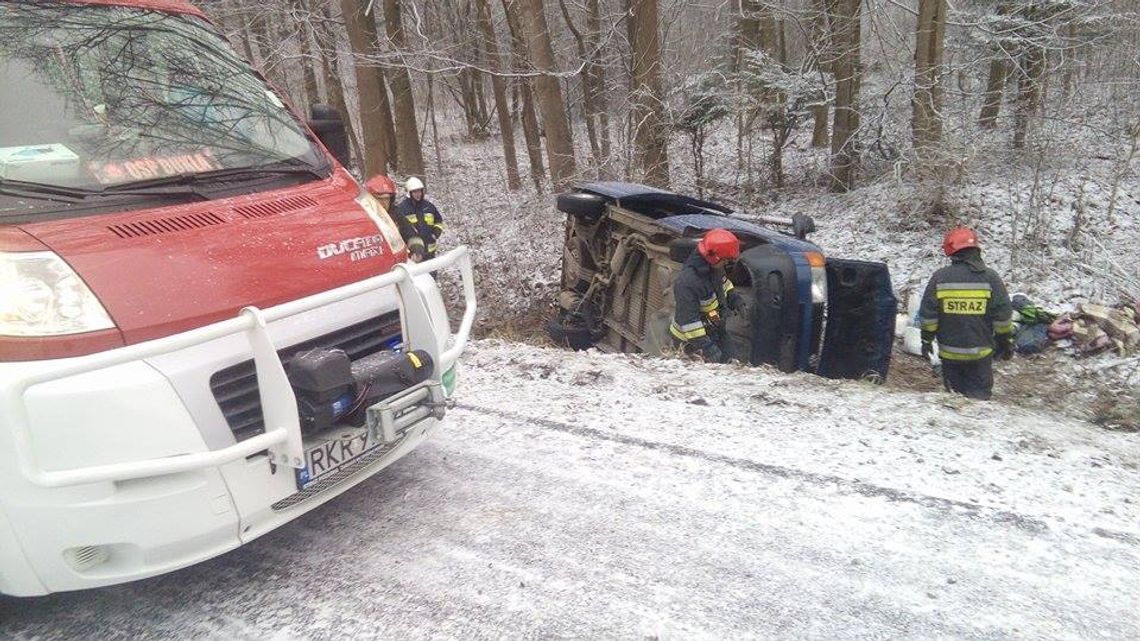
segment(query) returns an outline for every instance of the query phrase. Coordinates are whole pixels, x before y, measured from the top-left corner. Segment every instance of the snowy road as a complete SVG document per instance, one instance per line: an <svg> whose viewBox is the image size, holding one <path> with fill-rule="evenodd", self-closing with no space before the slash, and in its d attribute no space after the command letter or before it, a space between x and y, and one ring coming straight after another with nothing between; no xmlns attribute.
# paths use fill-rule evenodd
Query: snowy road
<svg viewBox="0 0 1140 641"><path fill-rule="evenodd" d="M0 600L0 639L416 639L548 638L1035 639L1140 639L1140 436L1105 432L1072 420L933 394L920 395L734 367L684 368L679 362L588 356L481 341L467 357L452 427L411 456L332 503L232 554L184 571L132 585L33 600Z"/></svg>

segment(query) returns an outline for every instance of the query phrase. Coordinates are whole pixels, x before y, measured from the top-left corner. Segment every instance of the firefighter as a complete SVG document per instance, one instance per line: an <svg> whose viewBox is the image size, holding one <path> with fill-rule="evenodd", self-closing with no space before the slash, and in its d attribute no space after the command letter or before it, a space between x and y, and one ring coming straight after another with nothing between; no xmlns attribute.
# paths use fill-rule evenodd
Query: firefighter
<svg viewBox="0 0 1140 641"><path fill-rule="evenodd" d="M407 250L412 262L419 262L426 258L426 244L413 225L402 216L394 215L393 206L397 191L395 182L385 174L379 174L366 181L365 188L381 205L394 221L401 235L407 246Z"/></svg>
<svg viewBox="0 0 1140 641"><path fill-rule="evenodd" d="M722 363L727 361L724 342L726 337L721 311L724 307L734 312L741 307L740 295L735 292L723 269L723 262L738 259L740 252L740 241L734 234L724 229L712 229L705 234L684 264L674 284L675 312L669 331L687 354L700 355L705 361Z"/></svg>
<svg viewBox="0 0 1140 641"><path fill-rule="evenodd" d="M928 359L933 350L932 341L937 337L944 383L947 390L980 400L991 399L993 385L992 362L994 358L1008 360L1012 358L1012 306L1005 286L998 274L984 264L976 233L969 228L957 228L947 233L943 242L943 252L951 259L951 264L938 270L931 279L925 291L920 310L923 357Z"/></svg>
<svg viewBox="0 0 1140 641"><path fill-rule="evenodd" d="M444 229L442 216L436 206L426 199L424 183L418 178L413 176L407 180L405 186L408 196L398 206L396 212L397 216L401 217L411 225L426 244L426 255L428 259L434 257L437 249L437 242Z"/></svg>

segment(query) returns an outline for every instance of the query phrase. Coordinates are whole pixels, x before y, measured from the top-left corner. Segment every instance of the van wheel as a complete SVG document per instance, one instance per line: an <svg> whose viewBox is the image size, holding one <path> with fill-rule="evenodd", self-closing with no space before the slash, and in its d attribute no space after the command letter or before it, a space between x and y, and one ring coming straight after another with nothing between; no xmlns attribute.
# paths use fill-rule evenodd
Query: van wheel
<svg viewBox="0 0 1140 641"><path fill-rule="evenodd" d="M579 219L588 224L593 224L605 213L606 201L603 197L594 194L579 192L557 195L557 208L562 212Z"/></svg>
<svg viewBox="0 0 1140 641"><path fill-rule="evenodd" d="M575 314L570 314L562 310L546 324L546 333L558 345L571 348L576 351L586 350L594 346L596 340L589 328L580 316Z"/></svg>

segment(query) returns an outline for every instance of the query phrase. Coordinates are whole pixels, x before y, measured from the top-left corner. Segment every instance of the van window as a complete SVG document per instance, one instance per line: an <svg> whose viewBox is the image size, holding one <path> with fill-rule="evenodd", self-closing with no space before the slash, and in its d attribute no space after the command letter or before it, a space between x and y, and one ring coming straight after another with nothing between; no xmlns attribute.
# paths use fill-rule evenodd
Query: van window
<svg viewBox="0 0 1140 641"><path fill-rule="evenodd" d="M141 184L163 178L279 164L294 164L326 168L325 156L279 99L207 23L195 17L118 7L55 3L0 3L0 167L0 186L17 184L97 190Z"/></svg>

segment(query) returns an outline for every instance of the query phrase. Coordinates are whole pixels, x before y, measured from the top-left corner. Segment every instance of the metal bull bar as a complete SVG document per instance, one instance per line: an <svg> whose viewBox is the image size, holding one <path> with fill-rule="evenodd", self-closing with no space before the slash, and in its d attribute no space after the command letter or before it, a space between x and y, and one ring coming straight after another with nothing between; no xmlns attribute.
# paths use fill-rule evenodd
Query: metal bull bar
<svg viewBox="0 0 1140 641"><path fill-rule="evenodd" d="M302 438L295 396L267 328L271 322L394 285L398 290L405 343L430 352L441 375L453 366L464 349L476 315L475 291L469 249L461 247L419 264L399 263L391 272L339 288L263 310L255 307L244 307L237 317L176 335L84 357L82 363L66 364L22 378L4 391L4 403L12 411L10 424L20 471L29 482L47 488L150 477L214 467L267 450L275 463L299 469L305 465ZM260 400L265 421L264 433L222 449L144 460L55 471L42 470L35 459L24 395L33 386L192 347L240 333L247 335L257 375ZM461 272L465 307L458 332L435 326L445 318L434 317L415 282L416 277L453 266Z"/></svg>

